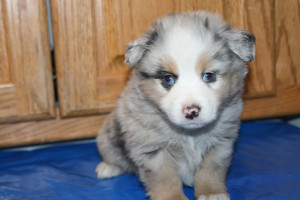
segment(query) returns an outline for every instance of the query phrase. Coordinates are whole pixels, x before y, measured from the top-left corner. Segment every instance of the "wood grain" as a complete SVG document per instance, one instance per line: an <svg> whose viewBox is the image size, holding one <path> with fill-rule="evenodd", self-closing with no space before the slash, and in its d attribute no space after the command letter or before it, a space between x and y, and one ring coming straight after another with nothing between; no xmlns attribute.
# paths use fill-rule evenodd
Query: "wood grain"
<svg viewBox="0 0 300 200"><path fill-rule="evenodd" d="M52 0L51 5L53 20L54 41L55 47L55 59L57 70L60 107L62 116L70 116L106 112L114 107L118 94L121 92L124 85L124 80L128 75L128 70L124 70L124 65L122 60L121 64L115 52L115 42L113 26L113 18L110 17L109 1L105 1L107 4L97 1L82 1L78 0L70 1ZM109 86L113 82L120 84L110 89ZM117 75L112 78L112 74ZM102 15L105 10L106 14Z"/></svg>
<svg viewBox="0 0 300 200"><path fill-rule="evenodd" d="M275 7L275 13L276 33L275 32L276 40L276 73L277 87L281 88L290 87L297 85L300 85L300 0L290 0L288 3L280 0L276 0ZM299 103L300 105L300 98Z"/></svg>
<svg viewBox="0 0 300 200"><path fill-rule="evenodd" d="M10 72L8 61L8 57L6 47L7 44L6 43L5 31L4 16L5 15L4 11L1 0L0 3L0 84L3 83L8 83L11 81Z"/></svg>
<svg viewBox="0 0 300 200"><path fill-rule="evenodd" d="M251 31L255 35L256 39L256 57L254 62L249 63L249 73L247 77L245 91L245 98L257 98L267 96L273 96L276 94L275 73L275 65L274 61L275 51L274 39L275 41L274 32L274 0L267 0L263 1L257 0L245 0L244 3L244 7L243 11L244 17L244 28Z"/></svg>
<svg viewBox="0 0 300 200"><path fill-rule="evenodd" d="M59 118L51 120L38 121L17 123L18 124L0 124L0 148L33 144L39 144L60 141L72 140L76 139L91 138L96 136L104 118L104 114L99 116L93 116L77 118L67 119L61 119Z"/></svg>
<svg viewBox="0 0 300 200"><path fill-rule="evenodd" d="M15 88L11 90L7 98L1 97L2 102L0 107L2 108L0 122L6 121L35 118L43 116L48 118L55 116L52 74L51 69L50 52L48 38L45 2L36 0L4 0L1 1L2 9L2 16L0 24L1 31L1 35L5 35L5 40L1 39L2 41L6 42L6 47L1 42L2 55L6 55L1 62L6 64L4 68L9 72L8 79ZM15 106L14 111L17 111L15 117L12 117L12 109L7 110L7 105L11 105L12 101ZM5 90L0 93L7 93L6 83L0 83L0 90ZM15 91L14 95L11 93Z"/></svg>
<svg viewBox="0 0 300 200"><path fill-rule="evenodd" d="M91 108L95 108L97 104L96 99L97 95L96 84L97 71L96 52L97 51L95 37L96 37L95 32L94 11L92 1L81 1L77 0L73 1L61 0L51 1L52 16L55 51L55 57L58 81L58 86L60 105L62 115L66 115L68 111L77 110L82 110Z"/></svg>
<svg viewBox="0 0 300 200"><path fill-rule="evenodd" d="M12 84L8 85L2 85L0 88L0 123L2 118L3 119L7 120L7 118L12 117L16 117L17 115L17 108L16 95L15 86Z"/></svg>
<svg viewBox="0 0 300 200"><path fill-rule="evenodd" d="M246 120L251 119L255 119L275 117L279 117L289 115L295 115L300 113L300 85L286 88L278 88L276 96L263 98L249 99L245 100L244 109L242 116L242 119Z"/></svg>
<svg viewBox="0 0 300 200"><path fill-rule="evenodd" d="M239 29L245 28L244 27L244 5L242 0L224 0L223 8L224 12L224 17L227 22L231 25Z"/></svg>
<svg viewBox="0 0 300 200"><path fill-rule="evenodd" d="M97 42L97 46L102 46L103 48L99 49L98 54L98 58L97 62L102 64L98 64L98 76L97 80L98 102L101 102L98 107L103 111L110 111L115 105L118 96L122 91L128 79L131 70L128 66L124 64L124 55L119 55L117 47L117 36L115 20L115 11L113 5L113 1L95 1L96 13L96 20Z"/></svg>
<svg viewBox="0 0 300 200"><path fill-rule="evenodd" d="M274 55L276 75L273 75L276 82L276 94L272 97L264 98L250 99L245 101L245 108L243 114L243 119L254 119L268 117L275 117L287 115L294 115L300 113L300 56L299 58L300 52L300 15L299 17L300 9L300 1L296 0L286 1L276 0L273 11L275 16L274 20L275 32L275 44L276 50ZM268 54L267 52L261 52L260 58L265 58ZM254 75L252 79L256 81L256 77ZM264 67L260 64L259 66Z"/></svg>

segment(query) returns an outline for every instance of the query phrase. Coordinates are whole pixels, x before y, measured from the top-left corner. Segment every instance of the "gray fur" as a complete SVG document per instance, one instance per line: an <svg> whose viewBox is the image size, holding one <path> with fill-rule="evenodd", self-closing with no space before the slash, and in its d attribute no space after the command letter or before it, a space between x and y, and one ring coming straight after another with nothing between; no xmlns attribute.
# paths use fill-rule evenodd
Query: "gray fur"
<svg viewBox="0 0 300 200"><path fill-rule="evenodd" d="M166 162L175 168L180 179L185 185L193 186L195 172L201 167L201 163L206 154L213 148L216 153L213 163L226 171L229 166L234 143L237 137L240 123L240 116L243 106L241 97L243 85L243 79L248 71L242 61L250 61L254 59L255 41L254 36L245 31L234 30L218 16L201 11L199 12L191 12L168 15L158 20L145 35L129 44L127 49L125 62L130 66L135 67L128 83L119 99L115 110L107 117L97 138L98 148L104 162L120 167L125 172L137 172L152 198L157 200L153 183L158 172L157 168L164 166L159 162ZM215 46L211 47L212 61L224 63L224 69L219 69L231 74L230 78L223 77L228 83L218 93L222 102L219 107L216 119L210 123L200 128L190 130L174 125L160 107L159 97L152 96L145 92L142 86L145 81L150 80L161 67L152 55L154 51L158 51L165 38L165 34L175 23L194 30L201 37L205 37L205 34L210 34L215 40Z"/></svg>
<svg viewBox="0 0 300 200"><path fill-rule="evenodd" d="M255 57L255 38L252 34L247 31L234 30L230 30L226 35L230 49L244 61L247 62L253 61Z"/></svg>

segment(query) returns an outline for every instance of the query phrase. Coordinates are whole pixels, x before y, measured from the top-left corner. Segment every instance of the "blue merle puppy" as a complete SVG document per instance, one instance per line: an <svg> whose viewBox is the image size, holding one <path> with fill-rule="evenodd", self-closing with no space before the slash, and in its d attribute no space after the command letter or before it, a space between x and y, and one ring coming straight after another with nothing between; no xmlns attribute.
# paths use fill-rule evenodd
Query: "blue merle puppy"
<svg viewBox="0 0 300 200"><path fill-rule="evenodd" d="M247 73L247 68L244 62L254 61L255 53L255 37L247 31L235 29L222 20L221 16L202 11L171 14L167 15L157 20L144 35L129 44L125 56L125 62L133 69L130 80L119 98L116 108L105 120L97 138L98 148L103 160L97 167L96 171L99 178L109 178L125 173L137 173L144 185L150 198L154 200L182 200L187 199L183 193L182 184L195 188L195 197L199 200L226 200L230 199L226 189L226 174L231 161L234 143L237 137L240 124L240 116L243 108L242 95L244 78Z"/></svg>

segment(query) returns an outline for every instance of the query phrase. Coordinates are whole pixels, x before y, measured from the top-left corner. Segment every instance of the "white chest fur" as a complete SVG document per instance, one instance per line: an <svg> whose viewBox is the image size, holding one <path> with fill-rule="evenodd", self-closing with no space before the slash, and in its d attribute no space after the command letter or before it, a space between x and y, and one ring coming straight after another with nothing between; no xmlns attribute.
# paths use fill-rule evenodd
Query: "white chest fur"
<svg viewBox="0 0 300 200"><path fill-rule="evenodd" d="M194 182L194 176L196 171L198 167L200 167L203 157L207 149L213 144L215 140L211 138L203 137L199 137L197 138L189 136L184 136L186 137L175 145L171 145L168 149L171 156L178 170L179 175L183 183L188 186L193 186Z"/></svg>

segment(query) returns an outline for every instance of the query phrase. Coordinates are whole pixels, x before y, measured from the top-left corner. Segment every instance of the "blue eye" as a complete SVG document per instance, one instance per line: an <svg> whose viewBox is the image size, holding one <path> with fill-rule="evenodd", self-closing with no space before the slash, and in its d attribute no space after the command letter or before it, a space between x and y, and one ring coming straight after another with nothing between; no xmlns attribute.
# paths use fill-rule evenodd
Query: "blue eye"
<svg viewBox="0 0 300 200"><path fill-rule="evenodd" d="M163 79L163 83L167 86L171 86L175 83L175 79L174 78L171 74L168 74L164 76Z"/></svg>
<svg viewBox="0 0 300 200"><path fill-rule="evenodd" d="M204 82L209 83L214 82L216 79L216 75L214 73L210 72L206 72L205 74L204 72L202 78Z"/></svg>

